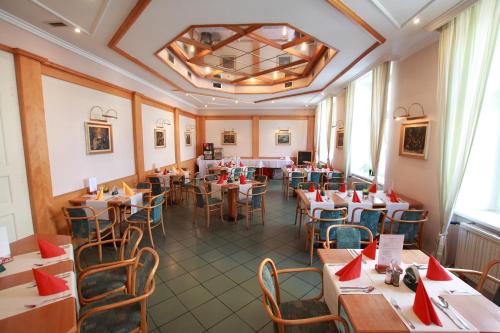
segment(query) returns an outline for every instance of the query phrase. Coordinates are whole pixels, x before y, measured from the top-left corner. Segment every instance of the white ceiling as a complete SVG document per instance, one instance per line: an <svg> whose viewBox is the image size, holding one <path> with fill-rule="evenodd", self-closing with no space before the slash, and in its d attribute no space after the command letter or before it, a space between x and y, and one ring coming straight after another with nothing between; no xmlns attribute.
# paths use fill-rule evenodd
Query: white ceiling
<svg viewBox="0 0 500 333"><path fill-rule="evenodd" d="M191 0L153 0L120 41L118 46L180 87L183 91L175 91L171 85L110 49L107 45L121 24L136 4L137 0L0 0L1 9L39 28L124 69L163 89L172 90L172 94L202 109L222 109L275 108L312 106L324 97L320 94L307 94L291 98L277 99L274 103L268 102L253 104L258 100L278 97L320 89L376 41L373 36L338 11L325 0L213 0L209 1ZM155 52L191 24L220 24L271 23L275 22L289 23L339 51L337 55L317 77L309 87L273 94L238 94L214 92L196 88L154 56ZM345 4L376 30L386 38L386 42L369 54L325 90L325 94L336 94L351 80L361 75L382 60L396 60L409 54L437 39L437 33L426 31L424 27L465 0L414 0L410 1L392 0L344 0ZM69 27L55 28L46 23L55 21L64 21ZM73 31L74 26L81 28L83 33L78 34ZM412 24L415 17L421 19L418 25Z"/></svg>

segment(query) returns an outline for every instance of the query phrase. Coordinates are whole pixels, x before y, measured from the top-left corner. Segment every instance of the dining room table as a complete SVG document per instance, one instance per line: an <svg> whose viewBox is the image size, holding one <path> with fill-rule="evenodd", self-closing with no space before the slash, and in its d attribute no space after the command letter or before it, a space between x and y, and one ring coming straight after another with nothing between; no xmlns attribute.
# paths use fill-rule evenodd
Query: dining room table
<svg viewBox="0 0 500 333"><path fill-rule="evenodd" d="M78 304L74 263L73 249L71 237L66 235L52 235L38 234L26 237L10 243L10 249L13 260L4 264L6 270L0 273L0 332L11 333L19 333L32 332L43 333L76 332ZM67 281L69 291L47 296L39 296L34 279L32 268L36 268L41 271L53 275L57 275ZM64 249L66 253L60 257L43 259L40 255L37 238L40 238Z"/></svg>
<svg viewBox="0 0 500 333"><path fill-rule="evenodd" d="M238 182L218 184L217 181L211 181L206 183L210 185L210 191L216 191L220 190L225 194L222 196L218 193L212 196L220 199L225 196L227 205L227 212L224 217L227 221L233 221L242 219L245 216L238 214L237 203L238 199L244 199L248 189L257 184L261 184L263 183L253 180L247 180L245 185Z"/></svg>
<svg viewBox="0 0 500 333"><path fill-rule="evenodd" d="M376 260L372 260L364 256L360 277L349 281L340 281L335 273L359 254L361 250L347 249L318 249L318 255L323 265L323 277L324 299L332 314L339 314L347 320L352 332L362 333L399 332L500 332L500 308L456 276L449 273L453 280L447 281L436 281L426 278L427 265L430 257L420 250L403 250L400 265L403 270L410 265L417 265L421 280L425 284L428 295L434 298L440 296L449 303L449 308L444 310L436 306L436 312L442 325L425 325L415 314L411 308L416 294L401 281L398 287L384 283L385 274L379 274L375 268ZM457 320L453 321L447 316L454 310L462 320L464 325ZM370 289L357 290L341 289L346 285L364 288L369 284Z"/></svg>

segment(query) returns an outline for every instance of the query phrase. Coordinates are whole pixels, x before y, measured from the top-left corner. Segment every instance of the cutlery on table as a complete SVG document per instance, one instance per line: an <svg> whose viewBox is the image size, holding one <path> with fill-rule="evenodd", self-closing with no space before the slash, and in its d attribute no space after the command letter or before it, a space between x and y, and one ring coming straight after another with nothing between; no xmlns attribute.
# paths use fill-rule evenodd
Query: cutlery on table
<svg viewBox="0 0 500 333"><path fill-rule="evenodd" d="M70 276L70 272L66 272L68 273L64 273L56 275L58 277L64 279ZM32 282L32 284L26 287L29 288L33 288L37 286L36 282Z"/></svg>
<svg viewBox="0 0 500 333"><path fill-rule="evenodd" d="M461 317L457 311L454 308L450 307L448 302L442 296L438 296L438 300L439 300L442 307L450 311L461 324L464 327L469 330L470 328Z"/></svg>
<svg viewBox="0 0 500 333"><path fill-rule="evenodd" d="M58 263L66 261L71 260L70 258L65 258L65 259L50 261L43 263L34 263L33 265L37 267L41 267Z"/></svg>
<svg viewBox="0 0 500 333"><path fill-rule="evenodd" d="M371 286L366 286L368 287L341 287L341 292L345 293L352 292L357 292L370 293L375 290L375 287Z"/></svg>
<svg viewBox="0 0 500 333"><path fill-rule="evenodd" d="M394 308L398 311L400 315L404 320L410 327L411 329L415 329L415 327L411 321L405 316L402 310L402 309L394 298L393 299L392 297L390 301Z"/></svg>
<svg viewBox="0 0 500 333"><path fill-rule="evenodd" d="M414 263L411 265L416 266L417 269L419 270L423 270L428 269L428 265L426 264L419 264L414 262Z"/></svg>
<svg viewBox="0 0 500 333"><path fill-rule="evenodd" d="M454 294L459 294L470 295L474 295L473 293L468 291L464 291L451 289L449 290L447 290L447 292L453 295Z"/></svg>
<svg viewBox="0 0 500 333"><path fill-rule="evenodd" d="M67 294L65 294L60 296L44 300L34 304L25 304L24 306L27 308L35 308L39 306L43 305L50 302L62 299L67 298L71 296L71 293Z"/></svg>
<svg viewBox="0 0 500 333"><path fill-rule="evenodd" d="M464 327L452 317L450 313L442 306L440 302L435 299L436 298L431 297L431 299L432 303L446 315L459 329L464 329Z"/></svg>

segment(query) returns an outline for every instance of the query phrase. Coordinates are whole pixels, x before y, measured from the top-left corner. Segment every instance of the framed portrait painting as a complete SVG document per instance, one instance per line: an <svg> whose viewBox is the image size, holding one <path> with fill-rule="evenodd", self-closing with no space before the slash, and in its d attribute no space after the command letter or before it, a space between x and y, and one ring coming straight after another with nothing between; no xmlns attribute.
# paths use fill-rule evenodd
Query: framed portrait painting
<svg viewBox="0 0 500 333"><path fill-rule="evenodd" d="M154 128L154 147L157 148L165 148L166 146L166 130L164 129L160 129L156 128L155 130Z"/></svg>
<svg viewBox="0 0 500 333"><path fill-rule="evenodd" d="M221 134L222 144L223 145L236 145L237 143L237 136L236 132L230 131L226 131Z"/></svg>
<svg viewBox="0 0 500 333"><path fill-rule="evenodd" d="M190 146L192 145L192 141L191 132L185 132L185 144L186 146Z"/></svg>
<svg viewBox="0 0 500 333"><path fill-rule="evenodd" d="M291 145L291 133L287 131L281 131L275 133L275 144L278 145Z"/></svg>
<svg viewBox="0 0 500 333"><path fill-rule="evenodd" d="M87 154L113 153L112 124L85 122L86 142Z"/></svg>
<svg viewBox="0 0 500 333"><path fill-rule="evenodd" d="M419 122L405 123L401 125L400 138L399 151L399 155L414 158L423 159L427 159L429 141L430 131L430 126L429 121Z"/></svg>
<svg viewBox="0 0 500 333"><path fill-rule="evenodd" d="M344 130L338 130L336 133L336 148L341 149L343 149L344 143Z"/></svg>

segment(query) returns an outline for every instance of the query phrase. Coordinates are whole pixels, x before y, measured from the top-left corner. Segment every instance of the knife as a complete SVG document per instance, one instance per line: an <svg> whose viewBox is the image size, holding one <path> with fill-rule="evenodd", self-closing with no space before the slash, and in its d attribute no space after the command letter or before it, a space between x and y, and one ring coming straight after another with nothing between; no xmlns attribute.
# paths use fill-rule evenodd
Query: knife
<svg viewBox="0 0 500 333"><path fill-rule="evenodd" d="M459 329L464 329L464 328L461 324L457 323L453 317L441 306L441 304L433 298L431 296L431 299L432 303L438 307Z"/></svg>

